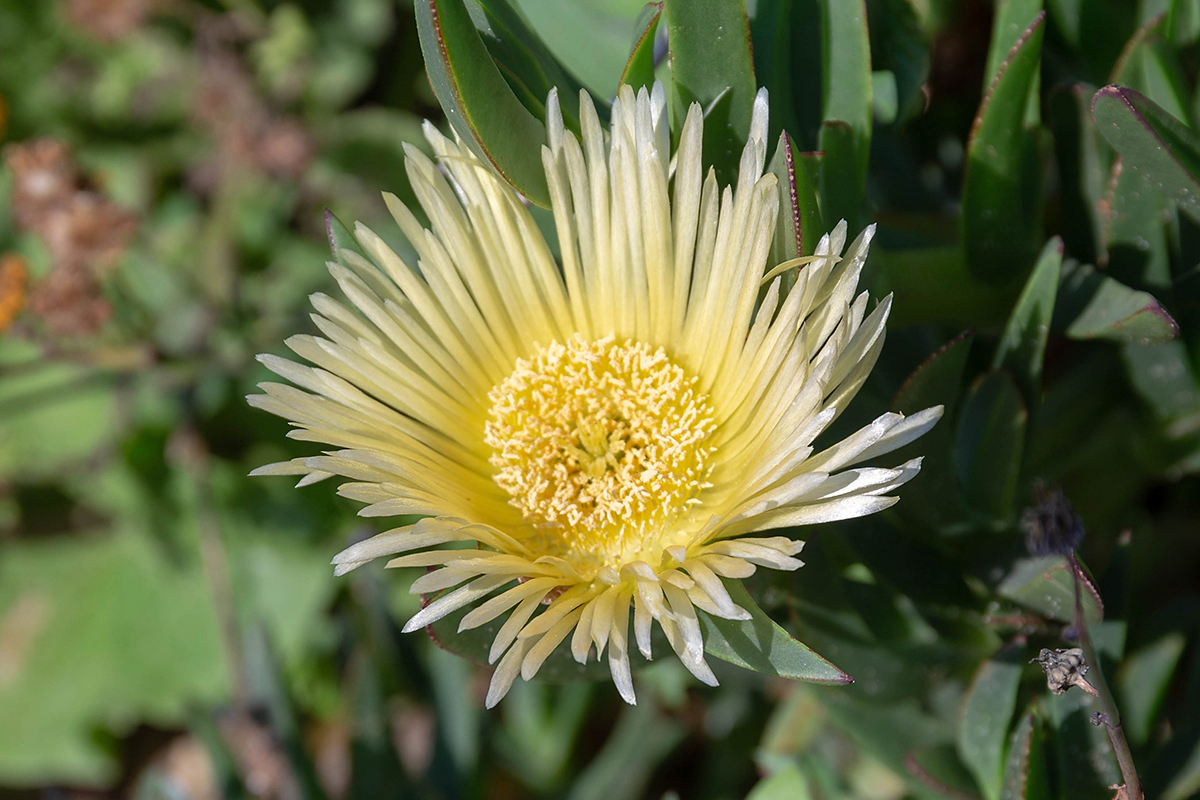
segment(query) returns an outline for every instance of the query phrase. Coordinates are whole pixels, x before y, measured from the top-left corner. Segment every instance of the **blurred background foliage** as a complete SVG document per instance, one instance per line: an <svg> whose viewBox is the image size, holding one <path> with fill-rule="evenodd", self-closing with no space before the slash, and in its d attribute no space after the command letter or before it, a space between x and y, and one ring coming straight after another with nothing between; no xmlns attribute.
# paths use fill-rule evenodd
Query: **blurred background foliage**
<svg viewBox="0 0 1200 800"><path fill-rule="evenodd" d="M671 660L638 674L640 706L624 707L609 684L518 684L497 711L481 712L487 672L397 628L418 607L405 578L366 568L335 581L328 557L369 530L333 492L244 477L254 466L299 455L280 421L250 410L242 399L265 374L252 360L308 326L306 295L331 288L323 207L368 224L406 251L378 196L385 189L409 200L401 143L421 144L420 120L446 124L435 90L469 62L423 64L419 26L433 30L424 0L0 0L0 487L0 797L74 798L690 798L1110 798L1121 778L1092 699L1077 690L1053 696L1031 658L1043 647L1070 647L1073 589L1062 558L1028 551L1020 519L1042 485L1061 487L1088 530L1079 552L1095 576L1084 609L1148 796L1179 800L1200 793L1200 174L1200 0L748 0L700 0L643 8L633 0L438 0L447 45L497 65L507 90L448 100L450 113L482 121L497 104L518 103L536 127L548 88L560 86L568 114L580 85L605 102L621 81L664 80L677 110L694 98L709 104L708 157L728 177L756 84L769 87L776 168L789 191L775 255L807 254L836 219L880 224L866 279L875 297L896 291L890 338L873 377L838 427L852 430L881 412L947 404L945 420L912 448L926 466L888 514L805 530L807 567L750 582L756 598L783 626L857 679L849 688L813 687L717 664L721 688L699 687ZM500 129L474 143L504 159L538 159L533 143Z"/></svg>

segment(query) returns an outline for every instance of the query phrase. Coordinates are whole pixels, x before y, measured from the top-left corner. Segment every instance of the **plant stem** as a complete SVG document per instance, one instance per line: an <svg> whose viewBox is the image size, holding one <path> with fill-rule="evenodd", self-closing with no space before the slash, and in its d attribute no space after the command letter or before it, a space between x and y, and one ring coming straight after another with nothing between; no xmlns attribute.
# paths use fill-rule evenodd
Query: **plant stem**
<svg viewBox="0 0 1200 800"><path fill-rule="evenodd" d="M1074 579L1075 599L1073 622L1084 657L1091 669L1089 673L1090 682L1096 690L1096 698L1104 718L1104 724L1118 762L1129 800L1142 800L1143 796L1139 777L1121 725L1120 715L1104 675L1083 614L1081 595L1082 567L1073 551L1067 558Z"/></svg>

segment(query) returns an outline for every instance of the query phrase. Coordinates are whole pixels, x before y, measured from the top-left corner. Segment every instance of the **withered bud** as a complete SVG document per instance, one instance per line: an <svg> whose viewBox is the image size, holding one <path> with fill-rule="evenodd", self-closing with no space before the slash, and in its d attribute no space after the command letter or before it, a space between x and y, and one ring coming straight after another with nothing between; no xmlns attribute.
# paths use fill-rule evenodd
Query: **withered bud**
<svg viewBox="0 0 1200 800"><path fill-rule="evenodd" d="M1083 650L1079 648L1053 650L1044 648L1030 663L1038 663L1046 674L1048 687L1056 695L1063 693L1072 686L1078 686L1089 694L1096 695L1096 691L1084 678L1089 668L1084 658Z"/></svg>
<svg viewBox="0 0 1200 800"><path fill-rule="evenodd" d="M1060 489L1048 490L1040 481L1033 486L1035 505L1023 511L1020 522L1025 533L1027 550L1032 556L1069 555L1080 545L1084 535L1084 525Z"/></svg>

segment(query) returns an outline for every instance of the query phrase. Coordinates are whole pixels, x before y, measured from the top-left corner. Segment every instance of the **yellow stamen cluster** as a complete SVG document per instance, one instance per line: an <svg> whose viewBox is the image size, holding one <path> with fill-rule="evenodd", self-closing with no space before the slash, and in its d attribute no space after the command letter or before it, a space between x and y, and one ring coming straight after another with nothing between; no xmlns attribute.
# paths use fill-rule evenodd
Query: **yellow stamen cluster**
<svg viewBox="0 0 1200 800"><path fill-rule="evenodd" d="M706 446L715 426L713 411L706 396L695 392L695 381L662 350L637 341L618 342L613 336L590 342L578 334L564 345L554 341L531 358L519 360L513 373L490 392L491 416L485 427L485 440L493 449L494 478L533 527L553 533L565 551L596 548L606 554L648 544L645 534L659 534L707 485L711 447Z"/></svg>

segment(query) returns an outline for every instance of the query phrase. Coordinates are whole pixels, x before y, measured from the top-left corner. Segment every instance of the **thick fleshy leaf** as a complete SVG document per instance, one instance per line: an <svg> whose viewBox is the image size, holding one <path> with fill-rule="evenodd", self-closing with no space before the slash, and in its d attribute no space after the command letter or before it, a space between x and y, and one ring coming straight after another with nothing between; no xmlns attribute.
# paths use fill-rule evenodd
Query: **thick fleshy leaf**
<svg viewBox="0 0 1200 800"><path fill-rule="evenodd" d="M421 45L428 74L436 96L452 126L475 153L492 166L519 191L533 202L544 207L549 207L549 195L538 146L546 137L544 124L525 107L504 78L477 31L463 0L418 0L414 5Z"/></svg>
<svg viewBox="0 0 1200 800"><path fill-rule="evenodd" d="M770 264L778 264L813 252L820 237L825 232L817 196L817 184L822 156L818 153L801 153L797 149L794 141L787 132L781 132L769 169L777 176L780 195L779 218L776 226L770 260ZM784 274L782 289L786 292L795 283L797 271L791 270Z"/></svg>
<svg viewBox="0 0 1200 800"><path fill-rule="evenodd" d="M930 406L940 404L945 406L944 418L952 418L961 392L961 384L967 356L974 336L974 331L966 331L953 339L927 358L906 380L891 403L890 410L910 415Z"/></svg>
<svg viewBox="0 0 1200 800"><path fill-rule="evenodd" d="M1013 49L1021 40L1027 28L1043 8L1043 0L999 0L996 4L985 72L985 79L989 84L995 80Z"/></svg>
<svg viewBox="0 0 1200 800"><path fill-rule="evenodd" d="M954 461L958 476L971 506L995 522L1005 522L1013 516L1018 478L1020 472L1028 414L1019 389L1010 374L993 370L979 378L971 388L963 404L959 415L954 453Z"/></svg>
<svg viewBox="0 0 1200 800"><path fill-rule="evenodd" d="M1103 229L1104 243L1098 264L1113 276L1137 288L1163 289L1172 283L1170 257L1174 208L1167 193L1167 185L1146 169L1135 152L1127 160L1116 147L1119 159L1112 167L1101 206L1106 212ZM1110 83L1138 92L1167 116L1182 119L1187 119L1186 94L1178 74L1178 58L1164 37L1168 9L1163 8L1132 35L1114 69ZM1099 124L1099 117L1094 114L1098 131L1111 142L1112 126ZM1101 114L1114 111L1103 100Z"/></svg>
<svg viewBox="0 0 1200 800"><path fill-rule="evenodd" d="M1200 431L1200 385L1187 348L1183 342L1177 340L1160 344L1144 345L1127 345L1121 350L1130 382L1134 389L1159 420L1166 424L1166 434L1173 439Z"/></svg>
<svg viewBox="0 0 1200 800"><path fill-rule="evenodd" d="M1040 381L1045 350L1056 299L1063 254L1063 244L1061 238L1053 237L1045 246L1008 320L994 355L992 369L1006 369L1015 376L1024 396L1027 407L1035 405L1040 395Z"/></svg>
<svg viewBox="0 0 1200 800"><path fill-rule="evenodd" d="M1174 339L1179 334L1179 325L1150 293L1134 290L1088 265L1070 264L1064 266L1055 316L1056 328L1063 328L1068 337L1084 340L1101 339L1123 343L1160 343Z"/></svg>
<svg viewBox="0 0 1200 800"><path fill-rule="evenodd" d="M656 37L663 10L664 2L651 2L644 7L635 26L634 40L629 57L622 72L620 83L632 86L635 90L644 87L650 87L654 81L654 53Z"/></svg>
<svg viewBox="0 0 1200 800"><path fill-rule="evenodd" d="M726 620L698 611L704 637L705 651L710 655L733 664L765 674L791 679L830 684L849 684L853 679L800 642L767 616L752 598L740 582L725 580L725 586L734 602L750 613L752 619L743 621Z"/></svg>
<svg viewBox="0 0 1200 800"><path fill-rule="evenodd" d="M1161 186L1167 197L1178 202L1180 209L1200 220L1200 137L1144 95L1122 86L1107 86L1098 91L1093 101L1093 112L1100 132L1120 155L1127 167L1142 173L1155 184Z"/></svg>
<svg viewBox="0 0 1200 800"><path fill-rule="evenodd" d="M1035 707L1031 707L1021 718L1012 734L1008 745L1003 776L1001 796L1002 800L1049 800L1051 795L1043 742L1041 719Z"/></svg>
<svg viewBox="0 0 1200 800"><path fill-rule="evenodd" d="M1035 136L1024 124L1030 89L1037 77L1046 14L1040 11L1023 31L1003 61L983 100L968 142L962 201L962 232L970 269L978 277L989 282L1002 284L1012 281L1032 260L1040 214Z"/></svg>
<svg viewBox="0 0 1200 800"><path fill-rule="evenodd" d="M846 691L819 691L817 696L836 723L850 733L854 741L870 751L873 757L886 765L897 774L905 774L910 753L946 743L951 734L945 721L935 717L912 697L888 703L872 702L864 697L863 692L857 689Z"/></svg>
<svg viewBox="0 0 1200 800"><path fill-rule="evenodd" d="M770 111L769 134L775 140L784 129L795 139L802 150L816 148L819 127L823 117L822 84L822 33L820 0L757 0L751 26L755 72L759 84L767 88Z"/></svg>
<svg viewBox="0 0 1200 800"><path fill-rule="evenodd" d="M1075 586L1072 571L1061 556L1048 556L1019 560L1010 573L997 587L997 594L1045 616L1063 622L1071 622L1074 616ZM1085 580L1080 582L1080 596L1085 622L1094 623L1103 620L1104 608L1093 582L1085 576Z"/></svg>
<svg viewBox="0 0 1200 800"><path fill-rule="evenodd" d="M1164 800L1188 800L1195 797L1200 790L1200 735L1194 732L1171 742L1165 749L1170 757L1169 765L1176 768L1162 780L1166 784L1160 793L1155 791L1161 783L1157 786L1146 780L1148 796L1157 796Z"/></svg>
<svg viewBox="0 0 1200 800"><path fill-rule="evenodd" d="M1120 702L1122 725L1133 747L1143 746L1149 740L1155 721L1166 695L1169 684L1186 646L1186 638L1181 632L1174 631L1141 648L1129 655L1123 663L1116 677L1115 686Z"/></svg>
<svg viewBox="0 0 1200 800"><path fill-rule="evenodd" d="M1055 27L1072 50L1072 55L1084 62L1095 79L1108 75L1126 43L1129 30L1135 26L1138 6L1144 7L1145 3L1133 3L1126 0L1046 0L1046 7Z"/></svg>
<svg viewBox="0 0 1200 800"><path fill-rule="evenodd" d="M813 796L809 786L809 782L796 764L792 763L759 781L747 796L745 800L809 800Z"/></svg>
<svg viewBox="0 0 1200 800"><path fill-rule="evenodd" d="M1200 3L1195 0L1171 0L1166 17L1165 34L1173 42L1179 45L1187 45L1195 42L1200 35Z"/></svg>
<svg viewBox="0 0 1200 800"><path fill-rule="evenodd" d="M1104 260L1101 264L1109 274L1133 286L1162 290L1169 286L1171 281L1168 217L1175 215L1163 191L1147 180L1147 176L1118 159L1114 164L1102 206L1106 211L1104 234Z"/></svg>
<svg viewBox="0 0 1200 800"><path fill-rule="evenodd" d="M533 115L540 119L544 118L545 101L551 89L557 87L564 120L568 127L578 128L580 83L563 64L559 62L517 9L506 0L475 0L483 16L475 18L476 26L486 47L516 95ZM592 98L603 121L607 117L608 105L602 98Z"/></svg>
<svg viewBox="0 0 1200 800"><path fill-rule="evenodd" d="M871 57L865 0L822 0L823 118L826 124L822 129L821 148L826 151L830 166L822 193L827 202L826 216L831 219L848 219L853 230L865 184L870 147L872 118L872 80ZM827 140L828 125L833 122L841 123L848 127L848 136ZM837 153L830 150L831 145L845 152ZM839 190L832 190L835 180Z"/></svg>
<svg viewBox="0 0 1200 800"><path fill-rule="evenodd" d="M1166 13L1164 9L1156 10L1151 9L1152 2L1142 3L1142 11L1137 28L1124 45L1119 57L1113 65L1108 83L1126 85L1138 82L1140 75L1140 60L1135 57L1144 42L1153 34L1157 32L1165 21Z"/></svg>
<svg viewBox="0 0 1200 800"><path fill-rule="evenodd" d="M906 414L912 414L939 403L945 407L942 421L918 441L896 454L900 458L926 455L921 475L911 483L897 512L919 524L945 530L962 524L969 514L963 490L955 476L951 454L955 430L954 425L963 388L963 376L974 335L974 331L966 331L929 356L906 380L891 403L890 410Z"/></svg>
<svg viewBox="0 0 1200 800"><path fill-rule="evenodd" d="M697 102L705 109L706 117L703 146L703 161L716 169L719 183L733 183L742 150L748 137L754 99L757 90L746 9L744 0L677 0L666 5L673 85L673 110L675 119L684 120L690 103Z"/></svg>
<svg viewBox="0 0 1200 800"><path fill-rule="evenodd" d="M325 229L330 246L333 259L339 263L345 264L343 252L347 250L365 257L361 249L349 228L328 209L325 209L324 214Z"/></svg>
<svg viewBox="0 0 1200 800"><path fill-rule="evenodd" d="M967 690L959 713L956 742L959 755L974 777L984 800L1000 800L1006 743L1010 724L1014 713L1023 666L1020 651L1014 650L1006 653L1000 653L982 663Z"/></svg>
<svg viewBox="0 0 1200 800"><path fill-rule="evenodd" d="M928 80L930 65L930 44L928 35L922 29L917 12L910 0L867 0L872 65L874 70L887 70L893 77L896 106L895 124L901 123L920 113L924 102L921 89Z"/></svg>
<svg viewBox="0 0 1200 800"><path fill-rule="evenodd" d="M846 219L852 228L858 227L851 221L857 218L862 198L862 189L856 179L859 155L858 134L849 123L839 120L828 120L822 123L818 138L818 148L824 153L819 178L822 216L831 220Z"/></svg>
<svg viewBox="0 0 1200 800"><path fill-rule="evenodd" d="M0 543L0 630L5 633L0 675L0 718L21 722L0 728L0 772L8 785L39 785L50 779L84 785L99 785L119 779L119 763L97 734L106 729L120 731L142 719L153 719L165 727L184 723L191 705L215 706L226 701L229 691L221 646L220 627L202 571L196 564L167 563L159 539L136 531L95 532L85 536L56 535Z"/></svg>
<svg viewBox="0 0 1200 800"><path fill-rule="evenodd" d="M1108 188L1107 183L1112 167L1112 153L1099 137L1090 105L1096 89L1088 84L1076 83L1055 88L1049 95L1049 119L1053 130L1055 148L1061 180L1061 200L1063 220L1063 236L1068 252L1086 263L1097 263L1106 253L1104 234L1105 222L1101 209Z"/></svg>
<svg viewBox="0 0 1200 800"><path fill-rule="evenodd" d="M616 724L601 750L580 773L566 796L568 800L614 800L620 798L637 798L645 796L645 785L665 757L687 736L688 730L683 721L674 716L663 713L656 703L644 702L636 706L624 707L620 710Z"/></svg>
<svg viewBox="0 0 1200 800"><path fill-rule="evenodd" d="M937 792L931 797L959 798L977 797L977 786L972 775L963 764L953 744L946 743L937 746L910 750L906 755L903 761L905 772L923 786Z"/></svg>

